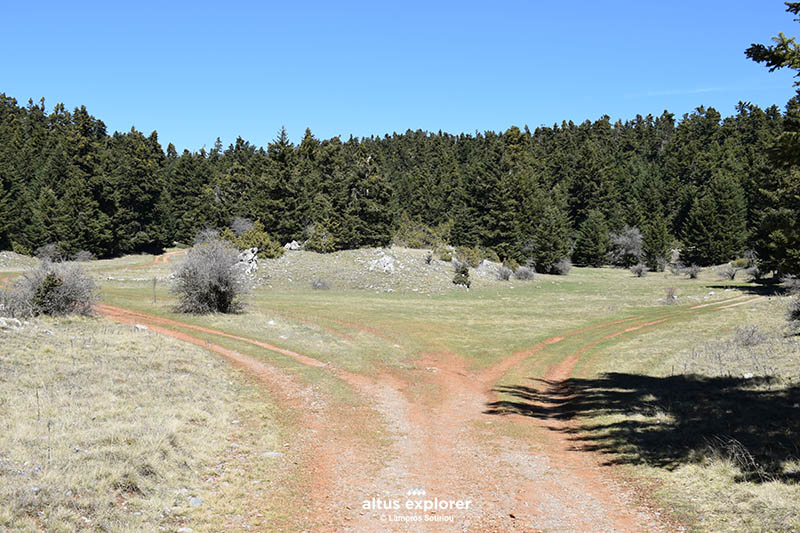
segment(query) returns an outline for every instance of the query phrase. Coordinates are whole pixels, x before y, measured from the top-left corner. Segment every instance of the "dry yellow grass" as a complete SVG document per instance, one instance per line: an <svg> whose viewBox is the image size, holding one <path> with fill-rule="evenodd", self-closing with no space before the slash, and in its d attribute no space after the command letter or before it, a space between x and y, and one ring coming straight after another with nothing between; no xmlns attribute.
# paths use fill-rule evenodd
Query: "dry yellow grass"
<svg viewBox="0 0 800 533"><path fill-rule="evenodd" d="M182 527L209 528L263 524L273 511L265 503L253 513L247 508L251 499L230 500L233 494L247 493L253 478L280 480L288 475L281 459L263 459L261 453L279 448L279 434L273 407L259 388L248 384L225 362L206 351L142 330L88 318L32 321L19 331L0 330L0 529L70 531L82 528L111 531L175 531ZM248 471L248 476L225 476L226 464Z"/></svg>

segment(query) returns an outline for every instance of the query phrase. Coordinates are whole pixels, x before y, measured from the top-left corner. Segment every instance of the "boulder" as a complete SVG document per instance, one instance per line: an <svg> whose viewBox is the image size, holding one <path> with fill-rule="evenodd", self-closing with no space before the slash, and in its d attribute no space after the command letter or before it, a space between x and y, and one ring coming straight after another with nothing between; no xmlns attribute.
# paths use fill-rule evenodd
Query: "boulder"
<svg viewBox="0 0 800 533"><path fill-rule="evenodd" d="M290 251L297 251L302 249L302 246L298 241L294 240L284 245L284 249Z"/></svg>
<svg viewBox="0 0 800 533"><path fill-rule="evenodd" d="M382 256L374 260L369 263L369 271L382 271L386 273L394 273L395 269L395 259L388 255L382 255Z"/></svg>

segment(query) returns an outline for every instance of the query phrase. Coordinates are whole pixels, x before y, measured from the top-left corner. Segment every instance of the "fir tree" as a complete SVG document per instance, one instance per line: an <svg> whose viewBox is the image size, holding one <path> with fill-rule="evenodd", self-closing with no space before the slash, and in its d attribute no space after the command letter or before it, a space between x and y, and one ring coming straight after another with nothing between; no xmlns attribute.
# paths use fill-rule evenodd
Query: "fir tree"
<svg viewBox="0 0 800 533"><path fill-rule="evenodd" d="M743 249L746 238L746 210L743 191L735 179L719 174L711 180L703 193L693 202L684 231L684 250L680 251L685 263L692 263L703 266L723 263L735 258Z"/></svg>
<svg viewBox="0 0 800 533"><path fill-rule="evenodd" d="M602 212L598 210L590 210L585 220L580 226L573 253L573 259L576 264L597 267L601 267L606 263L610 244L609 237L609 230L604 216Z"/></svg>

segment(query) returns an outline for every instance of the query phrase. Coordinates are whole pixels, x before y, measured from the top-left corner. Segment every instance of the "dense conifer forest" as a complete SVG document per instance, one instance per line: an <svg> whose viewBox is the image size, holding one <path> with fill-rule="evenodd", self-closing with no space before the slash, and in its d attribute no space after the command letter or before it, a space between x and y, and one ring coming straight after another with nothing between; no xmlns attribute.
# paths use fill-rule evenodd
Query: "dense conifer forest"
<svg viewBox="0 0 800 533"><path fill-rule="evenodd" d="M240 138L226 148L218 140L210 150L178 153L171 143L164 148L155 132L108 133L103 122L81 107L70 111L60 104L48 112L44 102L23 104L0 94L0 248L28 252L48 243L58 243L67 255L86 249L99 257L157 251L176 242L191 242L199 229L228 227L237 216L259 222L278 243L306 240L306 248L324 252L401 242L412 246L433 246L438 242L477 248L505 260L534 263L538 271L547 271L566 256L579 264L598 265L608 262L608 235L637 229L642 233L646 261L653 264L678 246L683 262L704 265L723 263L753 249L766 272L799 273L800 267L798 244L798 170L780 152L782 133L800 131L800 98L791 99L784 109L740 103L732 116L722 117L716 109L700 107L679 119L669 112L612 123L608 116L578 124L566 122L554 126L457 135L419 130L379 137L317 139L309 129L297 146L283 129L263 148Z"/></svg>

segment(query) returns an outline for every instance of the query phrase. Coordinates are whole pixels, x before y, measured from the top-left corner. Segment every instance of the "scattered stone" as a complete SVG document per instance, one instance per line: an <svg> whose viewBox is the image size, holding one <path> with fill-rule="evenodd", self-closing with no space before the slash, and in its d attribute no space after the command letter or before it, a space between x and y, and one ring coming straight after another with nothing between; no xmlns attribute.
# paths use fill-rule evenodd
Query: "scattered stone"
<svg viewBox="0 0 800 533"><path fill-rule="evenodd" d="M21 321L15 318L0 317L0 329L6 329L15 330L22 329L23 325Z"/></svg>
<svg viewBox="0 0 800 533"><path fill-rule="evenodd" d="M198 497L193 497L189 499L189 504L193 507L198 507L202 505L203 503L202 499Z"/></svg>
<svg viewBox="0 0 800 533"><path fill-rule="evenodd" d="M145 331L149 329L148 327L142 324L135 324L135 329L141 331Z"/></svg>
<svg viewBox="0 0 800 533"><path fill-rule="evenodd" d="M378 259L374 260L369 263L369 270L372 271L378 270L387 273L394 273L396 263L395 259L390 256L386 255L382 255ZM380 253L383 253L382 249Z"/></svg>
<svg viewBox="0 0 800 533"><path fill-rule="evenodd" d="M246 274L251 275L258 271L258 257L257 259L258 248L255 247L244 250L238 254L238 264L244 270Z"/></svg>
<svg viewBox="0 0 800 533"><path fill-rule="evenodd" d="M272 451L268 451L263 453L262 452L262 457L283 457L285 454L281 452Z"/></svg>

